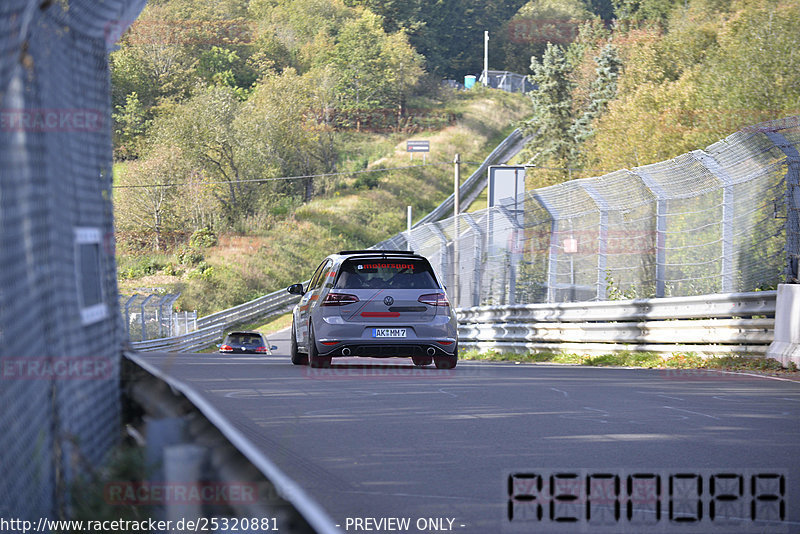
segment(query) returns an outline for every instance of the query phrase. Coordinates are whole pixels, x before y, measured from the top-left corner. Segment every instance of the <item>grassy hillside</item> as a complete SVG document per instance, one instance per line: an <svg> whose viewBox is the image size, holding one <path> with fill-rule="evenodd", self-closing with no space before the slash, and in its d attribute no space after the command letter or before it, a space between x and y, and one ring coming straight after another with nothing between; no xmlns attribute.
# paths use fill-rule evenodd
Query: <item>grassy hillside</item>
<svg viewBox="0 0 800 534"><path fill-rule="evenodd" d="M406 205L412 205L415 219L420 219L452 192L453 156L459 152L463 161L475 163L462 165L462 178L466 179L481 161L529 112L529 100L524 95L478 89L473 91L453 93L443 101L414 102L414 107L442 109L459 117L455 123L440 130L410 136L414 139L429 139L431 147L425 167L419 154L411 162L404 146L409 137L396 134L353 134L348 143L348 155L340 168L364 167L368 170L394 169L380 172L353 174L332 183L327 194L294 209L276 205L274 219L264 222L263 228L253 221L247 234L201 235L175 240L171 249L161 253L119 253L118 260L120 292L128 294L140 289L159 288L183 293L176 306L183 310L197 309L202 315L243 302L307 278L325 255L337 250L370 246L405 229Z"/></svg>

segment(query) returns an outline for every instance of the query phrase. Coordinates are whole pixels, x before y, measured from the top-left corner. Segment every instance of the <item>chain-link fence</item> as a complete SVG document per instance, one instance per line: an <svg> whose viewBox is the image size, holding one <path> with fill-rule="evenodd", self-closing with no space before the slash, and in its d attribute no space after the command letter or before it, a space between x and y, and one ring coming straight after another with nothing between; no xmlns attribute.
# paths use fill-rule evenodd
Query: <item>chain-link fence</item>
<svg viewBox="0 0 800 534"><path fill-rule="evenodd" d="M180 294L165 293L167 294L129 295L119 295L119 301L120 309L127 336L132 341L143 341L160 338L171 337L186 334L197 329L197 311L173 312L173 307Z"/></svg>
<svg viewBox="0 0 800 534"><path fill-rule="evenodd" d="M27 0L3 0L0 4L0 268L0 470L0 518L30 520L67 514L69 489L76 475L98 464L120 433L119 363L123 333L118 312L111 195L110 77L108 68L109 22L134 19L143 2L124 0L72 0L68 3Z"/></svg>
<svg viewBox="0 0 800 534"><path fill-rule="evenodd" d="M787 277L797 277L800 188L798 184L800 121L795 117L746 128L703 150L694 151L668 161L534 190L520 197L501 200L495 207L424 225L379 244L376 248L413 249L430 258L446 281L450 295L460 307L522 303L610 300L625 298L680 296L747 291L771 288Z"/></svg>
<svg viewBox="0 0 800 534"><path fill-rule="evenodd" d="M527 76L507 71L500 71L488 70L488 86L495 89L499 89L508 92L515 92L526 93L532 91L536 86L529 80ZM485 84L484 79L487 73L482 73L479 80L481 84Z"/></svg>

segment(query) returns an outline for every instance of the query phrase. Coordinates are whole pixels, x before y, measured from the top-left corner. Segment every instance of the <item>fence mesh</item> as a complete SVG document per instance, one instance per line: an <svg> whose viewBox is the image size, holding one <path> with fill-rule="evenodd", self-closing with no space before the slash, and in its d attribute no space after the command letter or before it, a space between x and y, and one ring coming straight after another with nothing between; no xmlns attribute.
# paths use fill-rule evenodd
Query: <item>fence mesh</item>
<svg viewBox="0 0 800 534"><path fill-rule="evenodd" d="M97 464L119 435L119 364L122 330L117 307L111 192L110 84L107 59L109 22L132 19L141 7L128 0L72 0L68 3L18 0L2 0L0 8L0 270L0 430L0 518L32 519L68 514L68 489L74 477L88 466Z"/></svg>
<svg viewBox="0 0 800 534"><path fill-rule="evenodd" d="M798 185L800 118L792 117L748 127L706 148L655 164L533 190L520 197L501 200L495 207L424 225L380 243L375 248L411 248L428 257L446 281L450 297L461 307L523 303L582 301L629 298L681 296L748 291L770 288L787 278L796 278L800 235L800 189Z"/></svg>
<svg viewBox="0 0 800 534"><path fill-rule="evenodd" d="M144 341L153 339L171 337L186 334L197 329L197 311L174 312L172 307L181 294L164 293L144 295L140 294L128 295L119 295L119 302L120 311L127 337L132 341Z"/></svg>
<svg viewBox="0 0 800 534"><path fill-rule="evenodd" d="M499 89L504 91L526 93L534 89L535 85L531 82L526 75L519 74L507 71L500 71L488 70L488 86L495 89ZM486 73L481 73L479 81L483 84Z"/></svg>

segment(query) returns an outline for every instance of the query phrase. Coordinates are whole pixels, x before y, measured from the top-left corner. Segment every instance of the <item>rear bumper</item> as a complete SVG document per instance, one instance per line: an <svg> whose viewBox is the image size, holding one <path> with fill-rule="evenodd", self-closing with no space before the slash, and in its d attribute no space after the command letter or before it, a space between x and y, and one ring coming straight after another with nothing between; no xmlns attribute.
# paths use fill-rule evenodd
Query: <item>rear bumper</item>
<svg viewBox="0 0 800 534"><path fill-rule="evenodd" d="M446 345L435 341L426 341L417 339L406 343L390 342L384 341L368 342L364 340L358 340L350 342L341 342L333 346L317 344L319 356L341 357L354 356L375 358L441 356L453 357L457 346L455 342Z"/></svg>

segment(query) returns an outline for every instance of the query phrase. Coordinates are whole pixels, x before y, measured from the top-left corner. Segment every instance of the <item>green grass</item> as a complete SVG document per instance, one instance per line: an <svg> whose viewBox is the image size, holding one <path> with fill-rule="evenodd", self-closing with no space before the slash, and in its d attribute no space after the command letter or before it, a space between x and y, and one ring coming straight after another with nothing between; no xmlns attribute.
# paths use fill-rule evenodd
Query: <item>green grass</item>
<svg viewBox="0 0 800 534"><path fill-rule="evenodd" d="M779 361L771 359L736 356L713 356L704 358L694 353L675 353L664 355L658 353L626 351L593 356L558 352L512 353L489 350L485 352L471 350L460 353L460 358L466 360L505 361L527 363L549 363L582 365L587 366L694 369L709 369L730 371L781 372L794 374L798 372L797 367L792 364L785 370Z"/></svg>

